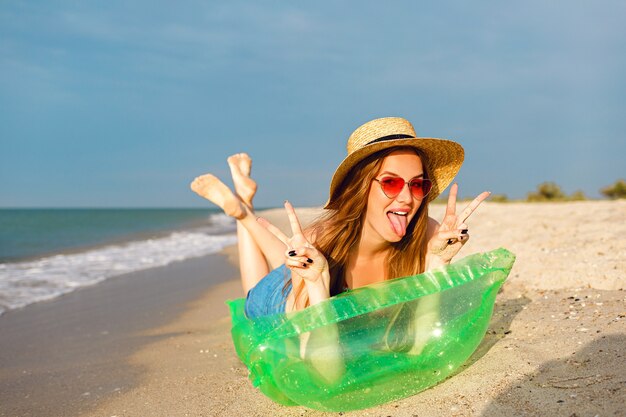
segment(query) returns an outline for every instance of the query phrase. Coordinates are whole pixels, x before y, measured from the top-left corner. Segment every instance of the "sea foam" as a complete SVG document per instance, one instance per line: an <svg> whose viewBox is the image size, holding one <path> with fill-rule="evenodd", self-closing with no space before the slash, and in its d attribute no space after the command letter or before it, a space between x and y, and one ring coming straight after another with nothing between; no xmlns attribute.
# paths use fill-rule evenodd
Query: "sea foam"
<svg viewBox="0 0 626 417"><path fill-rule="evenodd" d="M105 246L79 253L59 254L25 262L0 264L0 313L40 301L52 299L81 287L92 285L112 277L135 271L167 265L174 262L215 253L237 241L232 220L219 215L215 215L210 217L212 226L201 229L174 232L166 236Z"/></svg>

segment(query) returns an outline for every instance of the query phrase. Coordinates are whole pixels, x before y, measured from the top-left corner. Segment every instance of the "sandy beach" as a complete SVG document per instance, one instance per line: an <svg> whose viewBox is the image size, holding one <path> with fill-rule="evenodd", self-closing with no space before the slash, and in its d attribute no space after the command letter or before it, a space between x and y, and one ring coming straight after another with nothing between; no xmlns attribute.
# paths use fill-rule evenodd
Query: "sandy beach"
<svg viewBox="0 0 626 417"><path fill-rule="evenodd" d="M471 238L458 257L503 246L517 254L516 264L498 296L490 328L477 351L457 375L430 389L409 398L362 411L346 413L324 413L300 407L278 406L254 388L247 378L247 370L236 357L230 338L230 320L224 300L243 296L237 275L237 252L232 246L220 255L183 262L114 279L46 303L40 303L0 317L0 364L0 416L314 416L337 415L372 416L497 416L505 415L614 416L626 414L626 201L585 201L564 203L485 203L469 220ZM285 229L287 219L282 210L271 210L262 215ZM154 281L154 293L132 284L143 277L162 277ZM302 222L309 221L321 212L317 209L301 209ZM430 217L441 220L445 206L433 204Z"/></svg>

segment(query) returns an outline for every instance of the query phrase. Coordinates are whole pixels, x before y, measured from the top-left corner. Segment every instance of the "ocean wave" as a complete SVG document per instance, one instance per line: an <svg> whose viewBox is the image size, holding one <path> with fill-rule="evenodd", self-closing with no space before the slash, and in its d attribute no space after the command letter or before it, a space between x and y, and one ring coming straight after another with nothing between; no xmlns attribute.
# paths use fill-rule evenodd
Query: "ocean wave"
<svg viewBox="0 0 626 417"><path fill-rule="evenodd" d="M236 231L236 224L233 218L223 213L218 214L211 214L208 219L210 224L219 229L223 231Z"/></svg>
<svg viewBox="0 0 626 417"><path fill-rule="evenodd" d="M32 261L17 263L0 263L0 314L8 310L24 307L29 304L54 298L72 291L78 288L95 284L108 278L140 270L167 265L174 262L219 252L223 248L237 242L236 234L214 234L216 230L230 232L234 231L234 221L223 215L212 215L209 222L212 226L199 231L180 231L172 233L167 236L107 246L79 253L53 255Z"/></svg>

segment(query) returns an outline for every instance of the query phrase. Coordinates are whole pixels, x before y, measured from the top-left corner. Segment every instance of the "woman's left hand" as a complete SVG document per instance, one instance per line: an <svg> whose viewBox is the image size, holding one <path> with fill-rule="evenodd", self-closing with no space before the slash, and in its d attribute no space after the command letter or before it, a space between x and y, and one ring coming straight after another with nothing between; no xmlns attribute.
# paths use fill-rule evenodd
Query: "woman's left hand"
<svg viewBox="0 0 626 417"><path fill-rule="evenodd" d="M458 186L455 182L450 189L445 215L441 224L428 243L427 252L427 263L436 264L449 264L452 259L459 251L464 244L469 240L468 227L465 222L474 211L491 193L489 192L484 192L477 196L463 211L460 215L456 215L456 203Z"/></svg>

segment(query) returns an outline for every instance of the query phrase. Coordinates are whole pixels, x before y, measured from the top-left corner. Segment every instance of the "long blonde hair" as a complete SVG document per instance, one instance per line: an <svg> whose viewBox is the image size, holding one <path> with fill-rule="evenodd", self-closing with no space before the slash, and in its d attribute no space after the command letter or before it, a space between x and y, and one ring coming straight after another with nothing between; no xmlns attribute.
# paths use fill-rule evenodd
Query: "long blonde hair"
<svg viewBox="0 0 626 417"><path fill-rule="evenodd" d="M359 162L346 177L336 198L337 210L330 210L309 227L314 237L314 246L323 253L329 263L330 279L330 296L343 292L345 284L345 272L352 249L357 247L361 235L371 183L380 170L385 157L398 150L409 150L420 157L424 170L424 178L428 178L428 162L425 154L414 147L393 147L373 154ZM407 228L405 236L398 242L390 243L390 249L386 259L387 267L387 279L413 275L424 272L427 241L428 211L428 200L425 198ZM301 297L304 283L297 288L293 288L295 300ZM304 306L310 304L306 299Z"/></svg>

